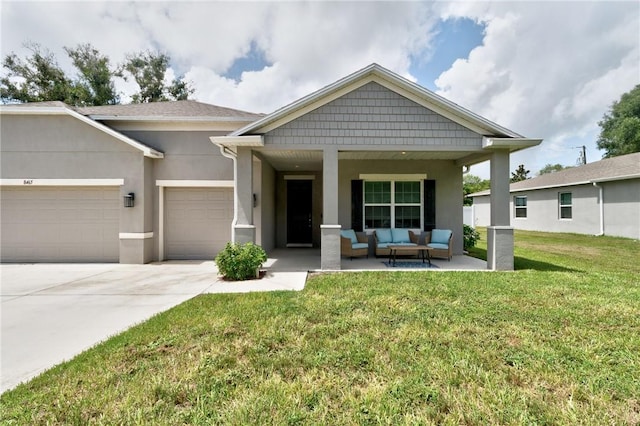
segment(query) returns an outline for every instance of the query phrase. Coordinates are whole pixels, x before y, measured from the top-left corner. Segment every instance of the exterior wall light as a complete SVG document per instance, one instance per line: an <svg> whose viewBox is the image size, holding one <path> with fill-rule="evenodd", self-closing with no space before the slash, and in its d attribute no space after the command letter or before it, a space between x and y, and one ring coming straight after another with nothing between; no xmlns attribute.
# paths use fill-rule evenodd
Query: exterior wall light
<svg viewBox="0 0 640 426"><path fill-rule="evenodd" d="M135 197L133 192L124 195L124 207L134 207L134 201Z"/></svg>

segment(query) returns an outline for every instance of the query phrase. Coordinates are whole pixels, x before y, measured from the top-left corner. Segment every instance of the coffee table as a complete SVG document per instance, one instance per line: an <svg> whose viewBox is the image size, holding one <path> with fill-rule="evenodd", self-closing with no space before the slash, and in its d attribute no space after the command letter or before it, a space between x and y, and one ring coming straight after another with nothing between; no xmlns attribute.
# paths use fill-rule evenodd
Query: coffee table
<svg viewBox="0 0 640 426"><path fill-rule="evenodd" d="M411 246L403 245L389 245L388 248L390 249L389 264L395 267L396 263L396 257L398 254L403 255L401 254L412 253L418 251L421 255L422 263L428 262L429 266L431 266L431 262L430 251L433 249L424 245Z"/></svg>

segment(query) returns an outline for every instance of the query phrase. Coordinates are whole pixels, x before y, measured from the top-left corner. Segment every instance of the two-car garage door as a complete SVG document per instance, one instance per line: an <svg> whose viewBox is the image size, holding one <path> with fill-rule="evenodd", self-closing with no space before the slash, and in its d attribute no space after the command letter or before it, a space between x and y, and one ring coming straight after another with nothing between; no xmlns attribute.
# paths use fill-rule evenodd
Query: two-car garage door
<svg viewBox="0 0 640 426"><path fill-rule="evenodd" d="M122 202L119 195L119 187L2 187L0 194L0 262L119 262L119 215ZM231 238L231 224L233 216L233 188L174 188L165 188L165 259L213 259Z"/></svg>
<svg viewBox="0 0 640 426"><path fill-rule="evenodd" d="M119 262L119 187L44 187L2 187L0 194L0 259L4 262Z"/></svg>
<svg viewBox="0 0 640 426"><path fill-rule="evenodd" d="M231 225L233 217L233 188L197 188L167 187L164 194L165 202L165 259L207 259L212 260L231 238Z"/></svg>

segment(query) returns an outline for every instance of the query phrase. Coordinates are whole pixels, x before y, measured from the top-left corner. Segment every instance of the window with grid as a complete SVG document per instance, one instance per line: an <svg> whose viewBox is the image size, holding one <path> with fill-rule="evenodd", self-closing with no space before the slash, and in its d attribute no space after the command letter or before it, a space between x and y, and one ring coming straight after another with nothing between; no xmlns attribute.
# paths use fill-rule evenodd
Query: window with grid
<svg viewBox="0 0 640 426"><path fill-rule="evenodd" d="M364 223L366 229L383 228L407 228L422 229L422 190L420 181L364 181Z"/></svg>
<svg viewBox="0 0 640 426"><path fill-rule="evenodd" d="M527 216L527 197L525 196L516 196L514 197L514 201L515 217L518 218L526 218Z"/></svg>
<svg viewBox="0 0 640 426"><path fill-rule="evenodd" d="M572 193L568 192L566 193L559 193L559 213L560 219L572 219Z"/></svg>

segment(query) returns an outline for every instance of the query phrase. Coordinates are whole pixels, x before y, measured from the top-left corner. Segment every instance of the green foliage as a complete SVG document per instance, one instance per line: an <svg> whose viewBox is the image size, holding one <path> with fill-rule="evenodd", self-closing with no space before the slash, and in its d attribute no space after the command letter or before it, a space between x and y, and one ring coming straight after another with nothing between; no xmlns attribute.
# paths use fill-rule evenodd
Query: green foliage
<svg viewBox="0 0 640 426"><path fill-rule="evenodd" d="M548 174L567 169L572 167L569 166L564 166L560 164L547 164L539 171L538 175Z"/></svg>
<svg viewBox="0 0 640 426"><path fill-rule="evenodd" d="M235 243L227 243L224 249L218 253L215 259L219 271L225 278L236 281L246 280L256 277L256 271L267 259L265 251L259 246L252 243L241 244Z"/></svg>
<svg viewBox="0 0 640 426"><path fill-rule="evenodd" d="M3 103L14 102L60 101L73 104L73 83L65 74L58 64L53 53L34 43L25 45L32 54L23 60L14 53L9 54L3 59L2 66L8 70L7 74L0 78L0 98Z"/></svg>
<svg viewBox="0 0 640 426"><path fill-rule="evenodd" d="M126 80L131 77L135 80L139 87L139 92L133 95L132 99L134 103L140 103L173 100L186 100L194 91L182 78L174 79L171 85L167 86L164 81L166 72L169 66L170 57L164 53L147 51L128 55L126 61L120 68L117 74Z"/></svg>
<svg viewBox="0 0 640 426"><path fill-rule="evenodd" d="M490 180L484 180L477 176L470 174L465 174L463 177L463 205L473 205L473 198L467 198L467 195L485 190L490 189Z"/></svg>
<svg viewBox="0 0 640 426"><path fill-rule="evenodd" d="M79 72L78 80L74 83L75 95L77 101L72 104L76 105L111 105L119 103L119 98L116 91L113 80L113 72L109 66L109 58L103 55L90 44L80 44L74 49L66 47L64 48L68 55L72 60L74 66Z"/></svg>
<svg viewBox="0 0 640 426"><path fill-rule="evenodd" d="M467 250L475 246L477 241L480 239L480 235L474 228L470 226L465 224L463 227L463 246L465 250Z"/></svg>
<svg viewBox="0 0 640 426"><path fill-rule="evenodd" d="M602 120L598 123L601 128L601 132L597 142L597 147L602 150L605 150L604 158L608 158L638 152L640 152L640 85L636 85L634 89L622 95L620 100L613 103L609 112L605 113Z"/></svg>
<svg viewBox="0 0 640 426"><path fill-rule="evenodd" d="M513 183L529 179L528 173L529 175L530 171L531 170L526 170L523 164L522 164L518 166L519 167L515 170L516 171L511 173L511 177L510 182Z"/></svg>
<svg viewBox="0 0 640 426"><path fill-rule="evenodd" d="M108 57L102 54L90 44L81 44L74 48L64 47L76 71L76 76L68 77L57 62L54 54L34 43L26 45L32 54L23 59L12 53L5 56L2 65L8 72L0 78L0 99L3 103L20 102L60 101L73 106L113 105L121 102L113 80L118 77L127 80L133 77L140 90L131 97L134 103L174 100L186 100L194 91L183 78L176 78L169 84L165 83L165 77L170 64L169 56L162 53L147 51L128 55L126 61L117 69L111 69Z"/></svg>

